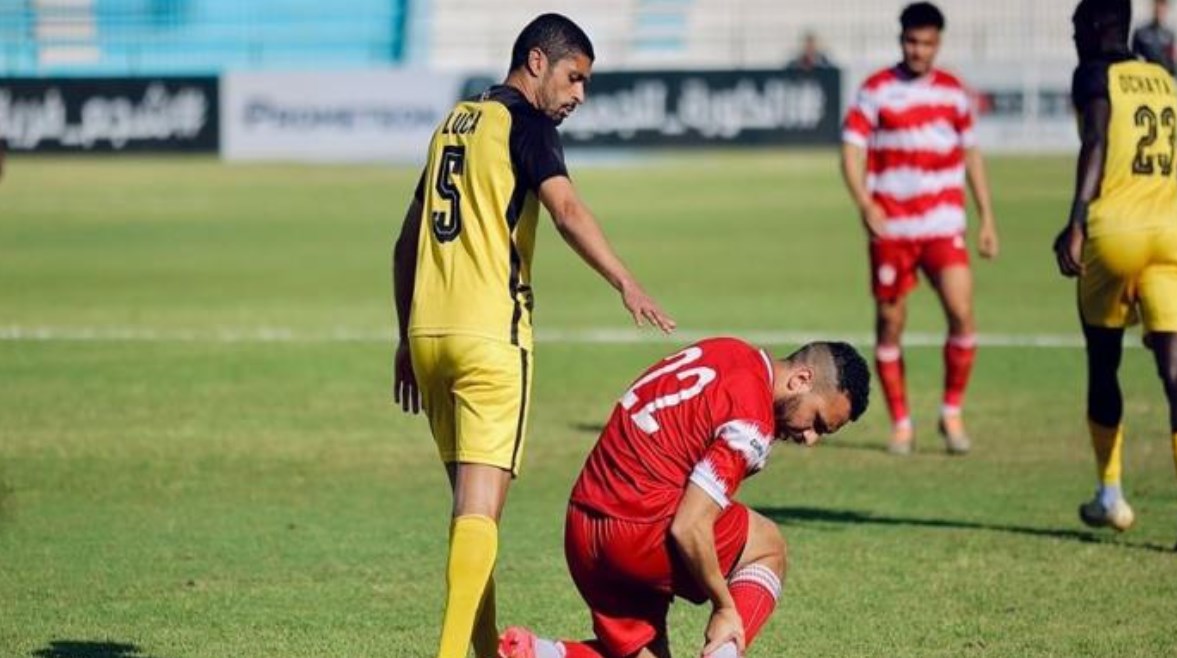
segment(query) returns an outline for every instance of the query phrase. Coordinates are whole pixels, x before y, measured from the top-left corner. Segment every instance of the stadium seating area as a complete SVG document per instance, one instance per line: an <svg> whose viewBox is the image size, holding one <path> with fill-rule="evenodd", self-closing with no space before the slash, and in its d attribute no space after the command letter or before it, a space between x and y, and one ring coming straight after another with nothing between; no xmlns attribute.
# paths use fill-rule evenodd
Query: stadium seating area
<svg viewBox="0 0 1177 658"><path fill-rule="evenodd" d="M505 46L529 18L542 11L563 11L579 19L600 47L601 64L610 68L702 67L715 68L780 66L793 56L805 31L815 31L836 63L852 66L873 65L896 56L897 14L909 0L826 0L818 3L795 0L637 0L515 0L506 6L479 0L439 0L429 3L431 15L427 25L430 63L442 68L501 68ZM945 60L1001 64L1030 61L1071 61L1073 57L1069 19L1076 0L936 0L950 19L944 53ZM1148 0L1135 0L1138 19L1145 18Z"/></svg>
<svg viewBox="0 0 1177 658"><path fill-rule="evenodd" d="M403 55L408 0L349 0L344 11L340 5L310 0L66 0L11 0L0 4L0 70L9 75L55 75L212 74L231 69L338 69L379 66L399 62Z"/></svg>
<svg viewBox="0 0 1177 658"><path fill-rule="evenodd" d="M896 13L908 0L828 0L818 3L786 0L515 0L507 4L482 0L350 0L345 5L306 0L9 0L0 3L0 72L10 75L213 73L233 69L336 69L411 64L443 69L499 71L507 46L528 19L543 11L561 11L577 18L600 45L602 65L611 68L703 67L716 68L778 66L792 58L804 31L815 31L835 62L854 68L894 57ZM943 60L969 63L1060 62L1072 59L1068 18L1075 0L939 0L950 21ZM1134 0L1139 20L1145 18L1148 0Z"/></svg>

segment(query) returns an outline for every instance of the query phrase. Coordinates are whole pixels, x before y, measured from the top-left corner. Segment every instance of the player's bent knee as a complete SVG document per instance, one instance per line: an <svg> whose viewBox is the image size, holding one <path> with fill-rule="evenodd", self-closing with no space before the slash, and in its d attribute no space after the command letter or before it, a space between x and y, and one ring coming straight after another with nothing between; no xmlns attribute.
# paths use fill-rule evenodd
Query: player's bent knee
<svg viewBox="0 0 1177 658"><path fill-rule="evenodd" d="M749 519L749 534L748 541L740 561L740 566L745 566L753 563L762 565L770 569L780 577L784 577L787 567L787 544L778 526L770 520L756 513L751 513Z"/></svg>
<svg viewBox="0 0 1177 658"><path fill-rule="evenodd" d="M780 533L778 528L777 533L777 538L779 542L779 550L776 554L779 560L779 567L775 571L779 578L783 580L788 570L788 546L783 534Z"/></svg>

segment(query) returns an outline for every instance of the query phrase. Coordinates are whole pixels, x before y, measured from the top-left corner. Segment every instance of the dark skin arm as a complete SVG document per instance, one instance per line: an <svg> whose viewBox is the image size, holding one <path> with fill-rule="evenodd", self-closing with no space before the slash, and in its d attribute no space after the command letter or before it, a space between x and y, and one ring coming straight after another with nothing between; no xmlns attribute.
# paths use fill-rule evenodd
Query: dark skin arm
<svg viewBox="0 0 1177 658"><path fill-rule="evenodd" d="M415 197L407 209L400 234L395 244L393 252L392 273L395 305L398 323L398 343L394 360L394 399L406 413L418 413L421 407L419 390L412 367L408 338L408 324L414 288L417 262L417 239L421 225L422 205Z"/></svg>
<svg viewBox="0 0 1177 658"><path fill-rule="evenodd" d="M1098 198L1104 171L1108 129L1110 118L1110 102L1106 99L1095 99L1086 106L1081 117L1081 134L1082 144L1078 159L1075 190L1068 223L1057 236L1054 243L1054 250L1060 272L1064 277L1076 277L1082 273L1082 250L1086 235L1088 208L1090 203Z"/></svg>

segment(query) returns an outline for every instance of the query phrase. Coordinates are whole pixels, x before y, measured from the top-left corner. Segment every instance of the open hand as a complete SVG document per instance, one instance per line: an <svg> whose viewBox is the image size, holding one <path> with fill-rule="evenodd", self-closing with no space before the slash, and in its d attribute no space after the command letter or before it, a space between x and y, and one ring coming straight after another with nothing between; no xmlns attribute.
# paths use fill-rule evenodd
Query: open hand
<svg viewBox="0 0 1177 658"><path fill-rule="evenodd" d="M675 321L663 311L659 305L637 284L623 288L622 293L623 304L633 317L637 326L642 327L647 321L665 333L669 334L675 329L676 325Z"/></svg>
<svg viewBox="0 0 1177 658"><path fill-rule="evenodd" d="M400 342L397 347L394 359L394 375L393 390L395 402L399 404L405 413L418 414L421 408L421 400L420 393L413 369L410 350L406 342Z"/></svg>

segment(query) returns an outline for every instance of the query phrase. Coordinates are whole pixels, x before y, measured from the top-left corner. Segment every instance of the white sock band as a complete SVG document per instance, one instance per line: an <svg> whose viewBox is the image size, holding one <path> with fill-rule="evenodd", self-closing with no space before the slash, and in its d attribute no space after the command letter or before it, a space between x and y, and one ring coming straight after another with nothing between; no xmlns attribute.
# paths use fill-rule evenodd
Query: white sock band
<svg viewBox="0 0 1177 658"><path fill-rule="evenodd" d="M898 345L877 345L875 351L876 360L883 363L896 362L902 358L902 348Z"/></svg>
<svg viewBox="0 0 1177 658"><path fill-rule="evenodd" d="M768 591L775 601L779 600L782 587L779 577L770 569L760 564L753 564L744 567L734 574L729 582L729 587L741 583L753 583L762 587Z"/></svg>

